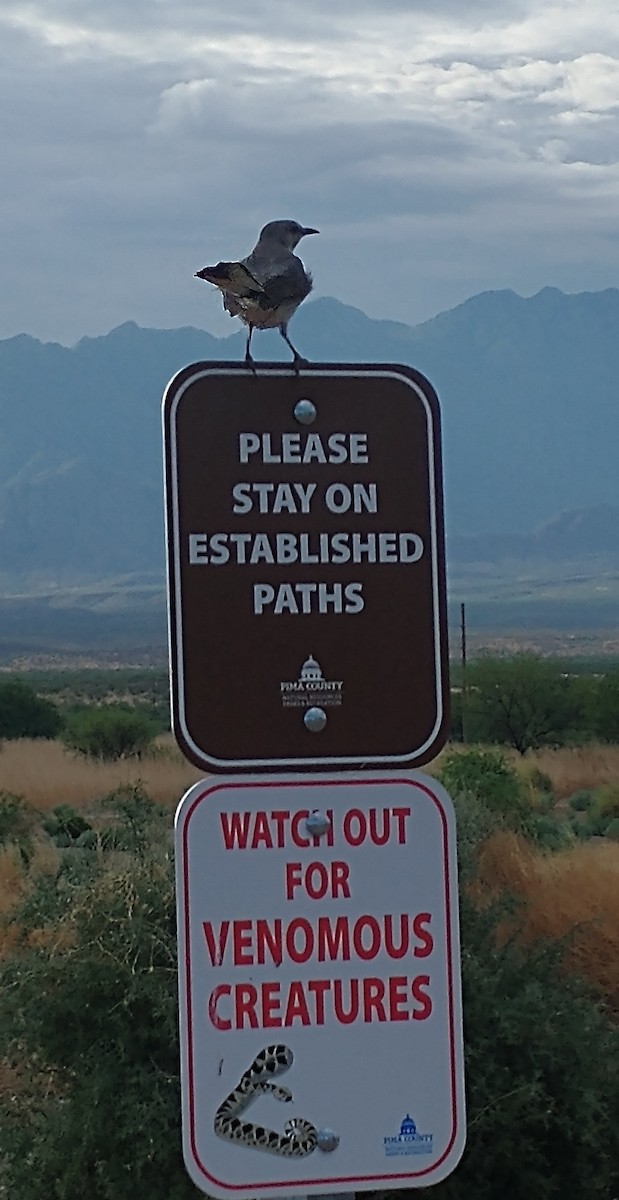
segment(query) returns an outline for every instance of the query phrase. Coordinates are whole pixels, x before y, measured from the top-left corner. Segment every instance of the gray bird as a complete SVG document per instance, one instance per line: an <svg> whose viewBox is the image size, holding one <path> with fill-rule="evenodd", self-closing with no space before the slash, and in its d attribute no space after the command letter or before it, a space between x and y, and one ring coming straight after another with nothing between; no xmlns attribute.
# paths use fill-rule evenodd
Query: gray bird
<svg viewBox="0 0 619 1200"><path fill-rule="evenodd" d="M281 335L293 352L293 365L297 367L305 361L299 354L288 337L287 326L296 309L311 291L312 279L300 260L293 252L301 238L319 231L290 220L275 220L265 225L252 252L239 262L219 262L215 267L206 267L196 272L196 277L210 282L221 290L224 308L233 316L238 316L248 328L245 356L245 361L254 368L250 347L254 328L263 329L278 327Z"/></svg>

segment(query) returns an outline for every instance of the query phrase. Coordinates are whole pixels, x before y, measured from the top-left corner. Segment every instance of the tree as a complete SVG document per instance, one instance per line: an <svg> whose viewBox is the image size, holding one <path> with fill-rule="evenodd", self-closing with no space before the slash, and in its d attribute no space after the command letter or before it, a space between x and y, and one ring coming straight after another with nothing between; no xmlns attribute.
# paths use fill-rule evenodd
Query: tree
<svg viewBox="0 0 619 1200"><path fill-rule="evenodd" d="M8 739L29 738L55 738L61 729L63 724L62 717L53 703L38 696L34 690L22 681L10 680L0 684L0 738Z"/></svg>
<svg viewBox="0 0 619 1200"><path fill-rule="evenodd" d="M590 714L592 731L600 740L610 742L619 742L619 672L614 671L595 681L595 686L590 702Z"/></svg>
<svg viewBox="0 0 619 1200"><path fill-rule="evenodd" d="M546 744L561 744L575 735L583 716L583 702L577 680L564 675L556 663L529 653L520 653L508 658L481 658L469 665L467 678L466 717L467 734L470 740L510 745L521 754Z"/></svg>
<svg viewBox="0 0 619 1200"><path fill-rule="evenodd" d="M139 711L120 704L87 708L73 714L68 718L63 739L69 747L87 756L107 761L139 756L149 747L156 733L156 727L150 718Z"/></svg>

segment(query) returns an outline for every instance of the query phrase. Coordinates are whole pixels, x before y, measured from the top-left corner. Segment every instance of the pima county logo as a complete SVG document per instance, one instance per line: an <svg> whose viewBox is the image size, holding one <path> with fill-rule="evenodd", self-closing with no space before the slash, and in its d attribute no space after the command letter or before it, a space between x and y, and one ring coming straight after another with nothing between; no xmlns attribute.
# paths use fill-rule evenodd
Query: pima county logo
<svg viewBox="0 0 619 1200"><path fill-rule="evenodd" d="M297 680L280 683L280 690L283 707L311 707L318 704L322 707L329 706L337 706L342 705L343 681L331 681L324 678L321 666L311 654L302 666Z"/></svg>
<svg viewBox="0 0 619 1200"><path fill-rule="evenodd" d="M433 1144L433 1135L429 1133L422 1133L418 1132L416 1125L408 1113L401 1124L399 1134L392 1137L383 1137L384 1147L386 1156L399 1155L407 1155L428 1154L432 1152Z"/></svg>

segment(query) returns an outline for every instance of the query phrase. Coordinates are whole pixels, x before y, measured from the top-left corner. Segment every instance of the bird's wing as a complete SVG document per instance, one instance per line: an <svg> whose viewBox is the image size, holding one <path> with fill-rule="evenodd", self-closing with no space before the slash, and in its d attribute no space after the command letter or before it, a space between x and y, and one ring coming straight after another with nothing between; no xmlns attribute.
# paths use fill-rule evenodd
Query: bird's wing
<svg viewBox="0 0 619 1200"><path fill-rule="evenodd" d="M265 289L252 274L245 265L239 262L221 262L212 267L206 267L196 273L199 277L215 285L223 291L239 297L254 297L263 293Z"/></svg>
<svg viewBox="0 0 619 1200"><path fill-rule="evenodd" d="M290 301L301 303L312 289L312 279L310 274L306 272L300 260L293 256L292 261L283 271L271 275L263 281L263 292L258 299L260 307L276 307Z"/></svg>

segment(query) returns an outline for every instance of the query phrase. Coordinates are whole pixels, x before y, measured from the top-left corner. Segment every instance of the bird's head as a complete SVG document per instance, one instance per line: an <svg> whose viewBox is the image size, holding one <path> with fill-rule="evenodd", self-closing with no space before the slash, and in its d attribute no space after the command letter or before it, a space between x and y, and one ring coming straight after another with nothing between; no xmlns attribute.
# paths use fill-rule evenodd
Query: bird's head
<svg viewBox="0 0 619 1200"><path fill-rule="evenodd" d="M320 232L312 227L305 227L292 220L274 220L265 225L260 234L259 243L273 243L289 250L294 250L301 238L308 235Z"/></svg>

